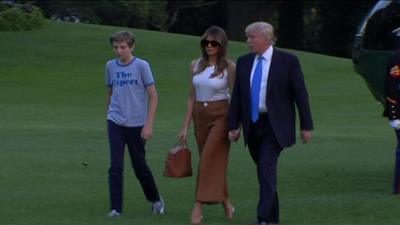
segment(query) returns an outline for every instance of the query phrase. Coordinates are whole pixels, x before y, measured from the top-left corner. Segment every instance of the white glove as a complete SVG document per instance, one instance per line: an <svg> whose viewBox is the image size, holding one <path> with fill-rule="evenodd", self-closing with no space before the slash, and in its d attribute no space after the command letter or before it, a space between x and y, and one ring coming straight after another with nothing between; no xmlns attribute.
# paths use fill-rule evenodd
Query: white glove
<svg viewBox="0 0 400 225"><path fill-rule="evenodd" d="M400 129L400 119L394 119L396 120L391 120L390 122L390 126L395 129L397 130Z"/></svg>

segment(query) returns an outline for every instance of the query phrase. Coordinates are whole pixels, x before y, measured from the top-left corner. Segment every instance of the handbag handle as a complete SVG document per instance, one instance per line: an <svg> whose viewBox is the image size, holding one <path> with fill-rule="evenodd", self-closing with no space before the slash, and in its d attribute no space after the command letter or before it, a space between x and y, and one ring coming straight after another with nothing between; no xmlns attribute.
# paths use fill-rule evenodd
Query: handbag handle
<svg viewBox="0 0 400 225"><path fill-rule="evenodd" d="M187 141L183 141L179 139L178 140L175 145L175 147L179 146L179 145L185 148L187 148L188 144L187 146Z"/></svg>
<svg viewBox="0 0 400 225"><path fill-rule="evenodd" d="M169 153L176 154L176 152L177 152L182 149L188 149L187 146L187 142L185 141L178 140L174 146L174 147L169 150Z"/></svg>

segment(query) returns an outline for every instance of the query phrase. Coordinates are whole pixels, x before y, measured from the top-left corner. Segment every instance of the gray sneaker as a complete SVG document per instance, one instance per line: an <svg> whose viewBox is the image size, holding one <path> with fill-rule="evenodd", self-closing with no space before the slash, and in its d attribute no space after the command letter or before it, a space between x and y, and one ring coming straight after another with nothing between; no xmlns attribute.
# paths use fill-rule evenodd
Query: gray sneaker
<svg viewBox="0 0 400 225"><path fill-rule="evenodd" d="M112 210L108 213L108 217L113 218L121 216L121 213L117 211L114 209Z"/></svg>
<svg viewBox="0 0 400 225"><path fill-rule="evenodd" d="M160 200L156 202L153 202L152 207L152 213L155 214L164 214L165 212L165 204L163 199L160 195Z"/></svg>

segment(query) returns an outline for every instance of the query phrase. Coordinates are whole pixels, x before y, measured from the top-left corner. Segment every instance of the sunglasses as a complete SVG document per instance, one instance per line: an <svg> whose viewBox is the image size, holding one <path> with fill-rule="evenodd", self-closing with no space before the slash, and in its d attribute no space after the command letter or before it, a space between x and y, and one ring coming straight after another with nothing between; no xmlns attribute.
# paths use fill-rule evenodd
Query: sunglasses
<svg viewBox="0 0 400 225"><path fill-rule="evenodd" d="M220 43L216 41L201 40L201 45L202 47L206 47L210 45L212 46L210 47L216 47L220 46Z"/></svg>

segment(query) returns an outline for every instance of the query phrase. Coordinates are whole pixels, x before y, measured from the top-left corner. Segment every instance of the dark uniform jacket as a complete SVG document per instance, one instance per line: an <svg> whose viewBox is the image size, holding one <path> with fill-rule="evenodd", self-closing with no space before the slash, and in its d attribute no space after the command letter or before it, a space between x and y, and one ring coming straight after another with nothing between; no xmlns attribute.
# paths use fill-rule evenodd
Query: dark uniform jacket
<svg viewBox="0 0 400 225"><path fill-rule="evenodd" d="M388 60L386 71L385 87L385 91L384 93L386 106L385 107L384 116L389 118L387 119L392 120L400 119L400 51L397 51L396 54L392 55Z"/></svg>

